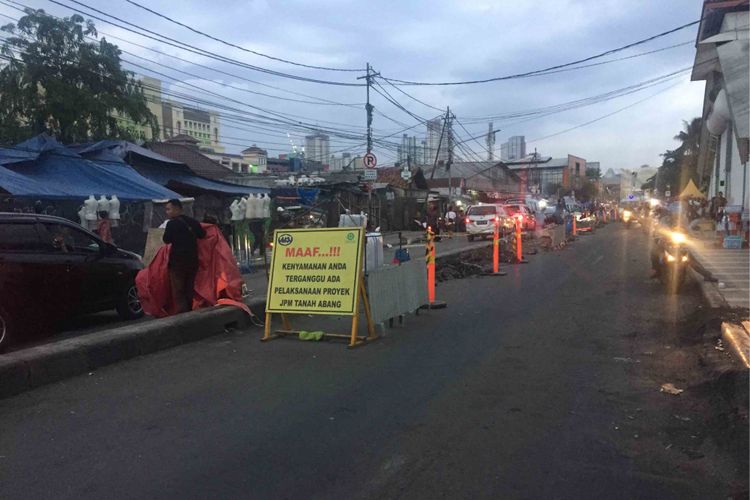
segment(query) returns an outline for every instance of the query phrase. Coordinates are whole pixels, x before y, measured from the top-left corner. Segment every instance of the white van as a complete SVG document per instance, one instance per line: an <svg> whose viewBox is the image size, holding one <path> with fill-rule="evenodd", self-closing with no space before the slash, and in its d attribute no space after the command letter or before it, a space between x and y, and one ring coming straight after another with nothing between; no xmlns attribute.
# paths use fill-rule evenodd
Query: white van
<svg viewBox="0 0 750 500"><path fill-rule="evenodd" d="M465 217L467 237L469 241L473 241L477 237L485 238L492 237L494 230L494 225L496 222L500 224L500 232L502 233L509 228L510 220L509 216L500 205L490 204L481 204L479 205L474 205L468 208Z"/></svg>

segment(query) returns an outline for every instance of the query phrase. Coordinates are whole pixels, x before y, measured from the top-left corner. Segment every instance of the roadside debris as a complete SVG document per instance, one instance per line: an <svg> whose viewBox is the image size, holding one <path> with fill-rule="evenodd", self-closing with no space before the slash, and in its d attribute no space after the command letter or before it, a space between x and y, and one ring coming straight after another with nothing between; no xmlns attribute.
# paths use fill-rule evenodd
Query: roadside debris
<svg viewBox="0 0 750 500"><path fill-rule="evenodd" d="M631 358L621 357L614 357L613 360L617 362L630 363L640 363L640 360L635 359Z"/></svg>
<svg viewBox="0 0 750 500"><path fill-rule="evenodd" d="M678 395L685 391L684 390L676 388L672 383L666 383L661 385L660 391L674 395Z"/></svg>

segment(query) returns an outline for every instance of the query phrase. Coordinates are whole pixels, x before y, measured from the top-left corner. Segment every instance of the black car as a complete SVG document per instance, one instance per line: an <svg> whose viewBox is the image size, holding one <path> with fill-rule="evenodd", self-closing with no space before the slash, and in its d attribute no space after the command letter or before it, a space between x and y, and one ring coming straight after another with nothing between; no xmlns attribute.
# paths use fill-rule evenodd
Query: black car
<svg viewBox="0 0 750 500"><path fill-rule="evenodd" d="M0 351L12 342L21 340L35 332L54 329L60 320L77 315L115 309L123 319L134 319L143 315L134 282L136 274L144 267L138 255L102 241L99 237L68 220L52 216L32 214L0 213Z"/></svg>

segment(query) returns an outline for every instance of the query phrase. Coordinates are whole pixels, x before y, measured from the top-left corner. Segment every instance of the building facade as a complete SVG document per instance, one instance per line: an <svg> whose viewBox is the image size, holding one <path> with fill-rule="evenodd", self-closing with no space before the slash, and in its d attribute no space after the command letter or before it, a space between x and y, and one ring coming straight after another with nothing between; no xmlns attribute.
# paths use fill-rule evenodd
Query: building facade
<svg viewBox="0 0 750 500"><path fill-rule="evenodd" d="M427 121L427 139L426 143L427 149L425 152L426 157L425 165L432 165L437 158L437 163L441 162L446 163L448 160L448 132L444 124L444 119L433 119Z"/></svg>
<svg viewBox="0 0 750 500"><path fill-rule="evenodd" d="M254 145L242 151L241 154L219 153L202 149L203 154L235 173L248 174L265 174L268 170L268 155L266 150L265 150Z"/></svg>
<svg viewBox="0 0 750 500"><path fill-rule="evenodd" d="M162 105L163 134L165 140L182 134L191 136L197 140L200 148L217 153L224 153L224 148L220 143L219 118L217 113L184 106L175 102L163 100Z"/></svg>
<svg viewBox="0 0 750 500"><path fill-rule="evenodd" d="M330 140L328 135L321 133L316 133L305 137L305 161L320 162L322 165L324 170L328 169L330 158Z"/></svg>
<svg viewBox="0 0 750 500"><path fill-rule="evenodd" d="M139 76L135 79L141 84L146 101L147 108L153 113L156 118L158 129L156 137L153 135L151 127L133 123L133 122L115 113L115 116L118 121L118 125L129 132L135 140L145 142L160 141L164 140L163 129L162 100L161 90L162 86L161 81L157 79L145 76Z"/></svg>
<svg viewBox="0 0 750 500"><path fill-rule="evenodd" d="M747 211L750 206L750 190L748 186L748 158L750 151L750 64L748 57L750 47L748 1L739 0L718 2L705 0L697 39L695 60L691 77L692 81L705 81L705 86L698 167L699 187L710 198L722 192L732 210Z"/></svg>
<svg viewBox="0 0 750 500"><path fill-rule="evenodd" d="M526 156L526 147L525 136L514 136L509 138L506 143L501 144L501 159L505 161L518 161L522 159Z"/></svg>

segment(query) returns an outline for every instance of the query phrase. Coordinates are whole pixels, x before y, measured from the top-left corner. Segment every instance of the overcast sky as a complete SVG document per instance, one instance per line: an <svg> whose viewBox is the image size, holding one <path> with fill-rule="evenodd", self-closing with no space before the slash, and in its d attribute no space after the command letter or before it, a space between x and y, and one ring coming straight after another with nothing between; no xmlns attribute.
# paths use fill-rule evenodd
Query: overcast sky
<svg viewBox="0 0 750 500"><path fill-rule="evenodd" d="M699 19L701 0L499 1L495 0L425 1L288 0L283 2L214 0L139 0L143 4L195 28L254 51L310 65L362 69L367 61L384 76L404 80L436 82L481 79L535 70L591 56ZM678 144L671 138L682 128L682 121L700 115L704 82L690 82L688 73L647 89L603 102L541 117L494 120L497 133L496 156L508 136L525 134L529 150L556 157L572 154L601 163L603 170L660 164L659 153ZM690 67L693 61L696 26L691 27L594 62L637 54L685 42L692 43L647 55L582 69L534 77L473 85L434 87L403 86L402 90L437 108L449 107L473 136L486 133L488 116L546 107L602 94ZM294 117L298 120L363 135L365 120L364 107L327 106L279 100L255 95L239 88L302 100L311 99L284 92L291 91L341 103L362 104L366 95L364 87L344 87L303 82L274 76L195 55L94 20L100 31L237 76L218 73L105 36L123 49L209 80L201 80L122 54L124 59L142 64L175 78L240 102L236 103L205 95L200 98L233 108L237 118L250 119L247 113L258 112L245 104ZM325 71L298 67L250 54L208 39L119 0L79 0L91 6L158 33L252 65L316 79L360 83L357 73ZM224 121L221 135L230 152L254 143L267 148L272 157L289 149L285 130L261 130L248 121L237 130ZM424 137L425 126L374 92L371 99L377 110L401 125L378 114L373 117L376 137L393 134L408 126L416 126L408 132ZM427 119L439 114L384 84L392 96L413 114ZM20 0L57 15L70 15L74 12L44 0ZM331 151L364 152L359 142L332 138ZM380 147L376 149L381 164L392 164L395 153ZM485 159L483 138L465 144ZM304 133L290 131L292 140L301 145ZM18 17L19 13L0 5L0 13ZM172 91L195 95L193 90L171 86ZM608 117L564 133L559 133L613 113ZM470 135L456 125L457 136L466 138ZM278 90L251 83L248 79L284 90ZM461 156L472 158L467 152L456 152Z"/></svg>

